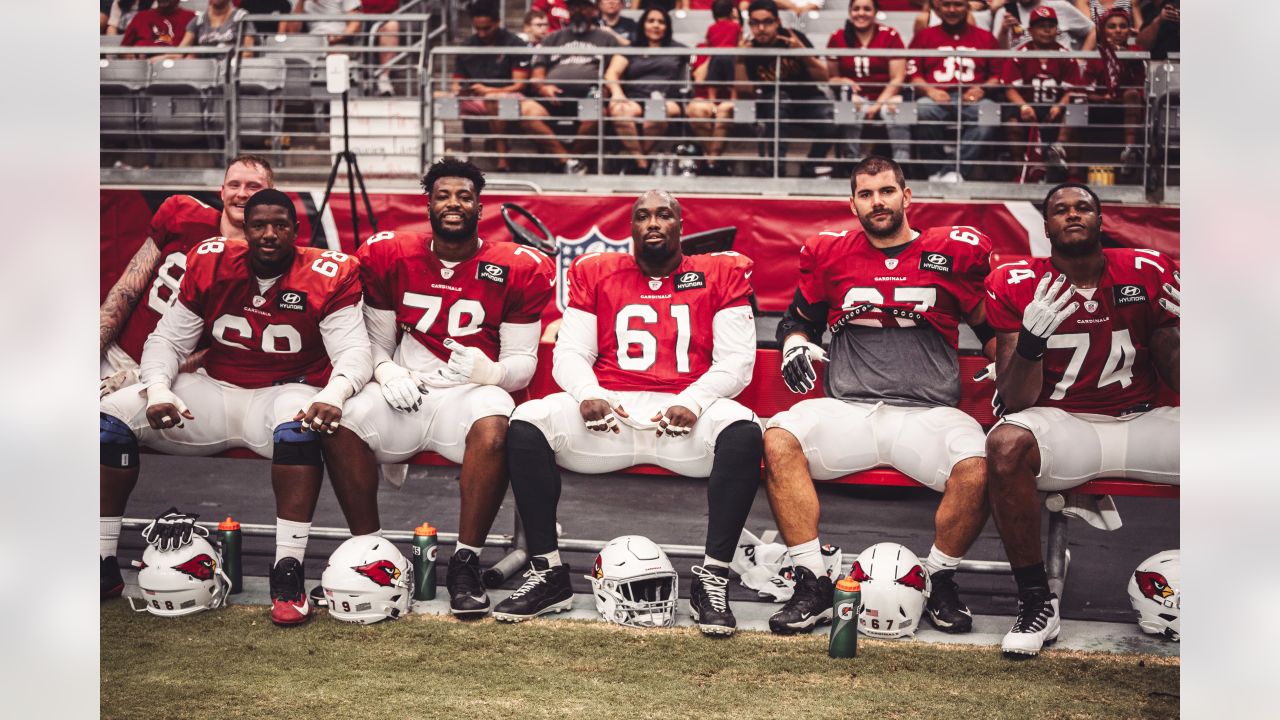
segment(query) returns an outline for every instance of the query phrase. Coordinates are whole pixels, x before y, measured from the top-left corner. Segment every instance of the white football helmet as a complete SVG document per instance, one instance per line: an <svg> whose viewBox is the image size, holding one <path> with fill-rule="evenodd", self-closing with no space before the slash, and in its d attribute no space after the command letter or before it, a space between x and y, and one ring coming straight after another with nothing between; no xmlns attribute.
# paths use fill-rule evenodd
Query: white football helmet
<svg viewBox="0 0 1280 720"><path fill-rule="evenodd" d="M1137 613L1137 621L1141 629L1146 633L1162 635L1176 642L1180 641L1180 550L1176 549L1158 553L1144 560L1130 577L1128 584L1128 594L1132 607Z"/></svg>
<svg viewBox="0 0 1280 720"><path fill-rule="evenodd" d="M636 535L627 535L610 540L597 556L591 575L586 576L592 583L597 609L607 621L630 627L670 627L674 625L678 591L678 576L666 554L651 539Z"/></svg>
<svg viewBox="0 0 1280 720"><path fill-rule="evenodd" d="M862 607L858 620L858 630L866 635L879 638L895 638L914 634L931 590L931 582L918 557L907 548L897 543L886 542L872 545L859 554L851 569L851 576L861 584Z"/></svg>
<svg viewBox="0 0 1280 720"><path fill-rule="evenodd" d="M143 605L140 609L131 596L128 601L135 611L146 611L161 617L178 617L224 606L231 587L230 580L223 570L221 554L205 539L195 534L189 543L177 549L164 551L150 545L144 550L142 561L134 564L140 568L137 579Z"/></svg>
<svg viewBox="0 0 1280 720"><path fill-rule="evenodd" d="M409 611L413 588L413 570L409 562L393 543L379 536L362 535L350 538L339 546L331 556L321 579L329 614L340 621L363 624L372 624L388 618L394 619Z"/></svg>

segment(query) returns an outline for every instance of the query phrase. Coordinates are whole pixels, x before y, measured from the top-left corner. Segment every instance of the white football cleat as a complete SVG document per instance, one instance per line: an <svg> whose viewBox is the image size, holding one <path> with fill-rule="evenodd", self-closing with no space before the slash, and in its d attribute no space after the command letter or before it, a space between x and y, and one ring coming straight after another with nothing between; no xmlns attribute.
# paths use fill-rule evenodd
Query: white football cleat
<svg viewBox="0 0 1280 720"><path fill-rule="evenodd" d="M1037 655L1045 644L1053 643L1060 633L1059 600L1055 594L1047 591L1039 591L1019 597L1019 613L1012 628L1003 639L1002 650L1007 659L1028 659Z"/></svg>

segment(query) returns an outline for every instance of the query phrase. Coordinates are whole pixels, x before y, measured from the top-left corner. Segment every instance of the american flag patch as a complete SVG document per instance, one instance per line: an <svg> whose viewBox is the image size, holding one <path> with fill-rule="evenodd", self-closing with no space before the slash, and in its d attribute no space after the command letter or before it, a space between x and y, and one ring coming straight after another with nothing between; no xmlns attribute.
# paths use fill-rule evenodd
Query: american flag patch
<svg viewBox="0 0 1280 720"><path fill-rule="evenodd" d="M870 617L878 617L878 611L875 609L867 608L863 610L864 614Z"/></svg>

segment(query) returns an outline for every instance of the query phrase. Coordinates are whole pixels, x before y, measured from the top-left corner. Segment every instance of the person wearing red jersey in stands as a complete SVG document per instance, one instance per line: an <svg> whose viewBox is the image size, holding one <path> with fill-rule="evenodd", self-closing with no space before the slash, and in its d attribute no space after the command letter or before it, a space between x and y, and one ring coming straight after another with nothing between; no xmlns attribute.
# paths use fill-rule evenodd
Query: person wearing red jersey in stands
<svg viewBox="0 0 1280 720"><path fill-rule="evenodd" d="M1119 73L1114 79L1114 87L1109 82L1105 61L1100 58L1087 60L1082 83L1087 87L1086 95L1090 105L1090 124L1095 125L1114 125L1123 123L1123 148L1119 156L1126 179L1134 180L1142 165L1141 133L1144 129L1146 62L1142 60L1117 60ZM1105 12L1100 21L1102 41L1118 51L1125 51L1133 26L1130 16L1122 9L1114 8Z"/></svg>
<svg viewBox="0 0 1280 720"><path fill-rule="evenodd" d="M201 242L215 236L243 239L244 206L254 193L273 186L273 171L267 159L254 155L239 155L228 165L220 191L222 209L212 207L188 195L174 195L166 199L153 215L148 235L100 306L100 397L138 381L138 365L145 342L162 316L177 299L179 284L185 270L188 252ZM196 368L202 352L196 352L183 370Z"/></svg>
<svg viewBox="0 0 1280 720"><path fill-rule="evenodd" d="M534 0L530 8L544 13L548 22L549 32L554 33L569 23L570 14L566 0Z"/></svg>
<svg viewBox="0 0 1280 720"><path fill-rule="evenodd" d="M554 292L554 263L535 249L478 237L484 176L474 164L447 157L431 166L423 180L432 233L385 231L372 236L358 251L365 294L365 316L372 344L375 381L347 403L342 427L324 443L333 486L353 535L380 534L377 464L402 463L421 451L433 451L462 466L459 479L461 502L458 541L446 575L451 614L476 618L489 612L490 602L481 579L479 556L507 489L505 446L507 419L515 405L509 393L526 388L536 369L541 314Z"/></svg>
<svg viewBox="0 0 1280 720"><path fill-rule="evenodd" d="M1175 259L1149 249L1103 249L1100 239L1103 217L1100 201L1089 187L1071 182L1049 190L1044 203L1045 231L1051 243L1051 256L1000 264L986 280L990 324L997 332L997 388L1006 413L987 437L990 504L1019 589L1019 613L1001 648L1011 658L1034 656L1060 633L1058 598L1050 591L1041 554L1039 492L1062 492L1099 477L1119 477L1179 485L1179 407L1160 407L1157 395L1161 380L1176 393L1180 385L1180 277Z"/></svg>
<svg viewBox="0 0 1280 720"><path fill-rule="evenodd" d="M896 112L896 106L903 101L901 91L905 81L907 57L828 57L830 81L838 95L845 89L860 113L863 121L879 122ZM900 35L894 28L874 22L881 3L876 0L850 0L848 19L843 27L832 34L826 46L830 49L901 49L905 47ZM906 162L910 155L910 131L905 125L891 124L886 126L895 162ZM856 160L864 156L860 142L863 132L863 122L843 125L848 156Z"/></svg>
<svg viewBox="0 0 1280 720"><path fill-rule="evenodd" d="M1053 182L1064 181L1068 166L1068 155L1064 144L1069 142L1069 130L1065 125L1067 105L1072 101L1073 93L1081 84L1079 64L1071 59L1014 57L1005 62L1003 77L1012 116L1010 120L1010 138L1016 148L1022 148L1028 141L1028 133L1022 126L1037 126L1040 143L1046 146L1044 155ZM1031 11L1028 22L1032 40L1017 47L1015 51L1056 51L1065 53L1069 50L1057 42L1057 16L1053 8L1042 5Z"/></svg>
<svg viewBox="0 0 1280 720"><path fill-rule="evenodd" d="M179 6L179 0L157 0L155 8L138 11L127 25L121 43L124 46L154 47L159 46L178 47L184 37L189 23L195 17L195 13ZM139 55L138 57L154 60L173 56L155 55Z"/></svg>
<svg viewBox="0 0 1280 720"><path fill-rule="evenodd" d="M293 202L281 191L265 188L245 204L245 240L212 237L190 251L176 301L147 340L141 363L141 381L107 396L100 404L100 561L103 598L119 594L120 585L115 556L122 515L139 475L139 444L177 455L212 455L231 448L246 448L272 460L271 478L276 498L277 553L270 574L271 620L278 625L297 625L309 619L311 607L303 587L303 558L323 475L320 436L337 428L345 400L368 381L372 368L370 347L359 306L361 290L356 260L340 252L296 246L297 220ZM202 369L192 373L179 372L179 366L202 339L210 346Z"/></svg>
<svg viewBox="0 0 1280 720"><path fill-rule="evenodd" d="M494 609L495 619L516 622L570 608L572 597L567 568L561 561L557 544L556 517L561 485L558 465L573 472L606 473L650 462L688 477L707 477L708 520L705 561L693 569L692 616L704 634L732 635L737 623L725 597L730 564L760 481L761 429L754 412L732 400L750 381L755 358L755 328L750 302L752 261L732 251L685 257L680 246L682 219L680 203L666 191L650 190L638 198L631 211L633 253L589 253L576 258L568 273L569 304L556 343L553 376L564 392L523 403L513 414L507 439L512 491L527 533L531 567L524 585Z"/></svg>

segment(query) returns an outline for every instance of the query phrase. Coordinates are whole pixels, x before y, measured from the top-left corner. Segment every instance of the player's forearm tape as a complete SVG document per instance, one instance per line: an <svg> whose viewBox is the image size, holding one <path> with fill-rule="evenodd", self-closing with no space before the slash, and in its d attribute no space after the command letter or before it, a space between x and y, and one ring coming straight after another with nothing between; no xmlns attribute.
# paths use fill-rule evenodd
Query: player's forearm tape
<svg viewBox="0 0 1280 720"><path fill-rule="evenodd" d="M311 403L321 403L330 405L341 409L346 399L350 398L354 393L354 386L345 376L334 374L328 384L312 398Z"/></svg>
<svg viewBox="0 0 1280 720"><path fill-rule="evenodd" d="M984 321L971 327L979 342L984 345L997 335L988 322Z"/></svg>
<svg viewBox="0 0 1280 720"><path fill-rule="evenodd" d="M1047 348L1047 338L1042 338L1029 331L1025 328L1021 328L1019 332L1016 348L1016 352L1025 359L1032 361L1037 361L1041 360Z"/></svg>

